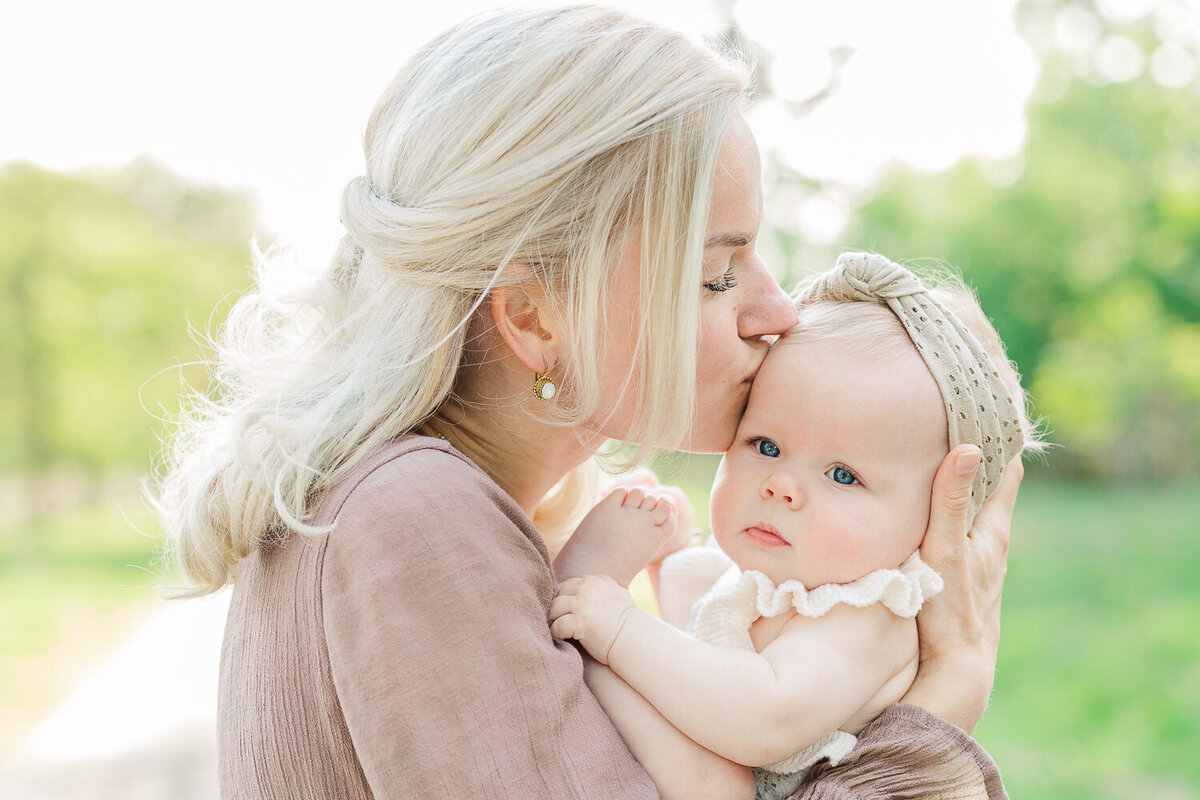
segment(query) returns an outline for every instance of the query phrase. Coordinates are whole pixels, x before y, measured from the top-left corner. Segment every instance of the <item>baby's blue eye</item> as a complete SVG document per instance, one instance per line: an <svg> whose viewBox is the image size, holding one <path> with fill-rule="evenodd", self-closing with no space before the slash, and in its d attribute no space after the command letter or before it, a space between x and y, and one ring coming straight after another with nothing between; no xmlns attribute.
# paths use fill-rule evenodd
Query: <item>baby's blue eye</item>
<svg viewBox="0 0 1200 800"><path fill-rule="evenodd" d="M852 485L859 482L857 478L851 471L844 467L833 467L827 474L834 482L845 485Z"/></svg>
<svg viewBox="0 0 1200 800"><path fill-rule="evenodd" d="M759 453L768 457L774 458L780 456L780 448L773 442L766 439L759 439L756 444L756 448Z"/></svg>

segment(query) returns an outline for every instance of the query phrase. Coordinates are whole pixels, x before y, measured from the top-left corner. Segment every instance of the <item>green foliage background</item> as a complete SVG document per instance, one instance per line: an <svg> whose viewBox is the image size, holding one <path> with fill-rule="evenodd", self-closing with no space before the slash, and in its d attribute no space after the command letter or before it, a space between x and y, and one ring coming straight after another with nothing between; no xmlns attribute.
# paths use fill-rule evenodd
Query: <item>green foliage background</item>
<svg viewBox="0 0 1200 800"><path fill-rule="evenodd" d="M5 343L0 368L9 378L0 387L0 474L45 476L52 469L69 467L91 475L122 468L142 471L154 455L159 427L151 417L175 410L181 377L204 382L204 369L184 367L201 352L189 334L189 322L202 330L219 321L221 299L248 284L249 244L254 222L252 206L247 196L195 186L146 159L119 171L92 175L60 175L21 163L0 168L0 337Z"/></svg>
<svg viewBox="0 0 1200 800"><path fill-rule="evenodd" d="M1027 383L1061 450L1053 460L1059 474L1105 481L1178 480L1196 476L1200 431L1200 94L1162 88L1147 76L1132 83L1094 86L1075 80L1052 102L1034 101L1028 110L1029 133L1018 178L1006 184L987 177L987 166L971 160L937 176L905 172L892 175L860 210L848 239L904 260L934 254L960 269L978 293L1027 379Z"/></svg>

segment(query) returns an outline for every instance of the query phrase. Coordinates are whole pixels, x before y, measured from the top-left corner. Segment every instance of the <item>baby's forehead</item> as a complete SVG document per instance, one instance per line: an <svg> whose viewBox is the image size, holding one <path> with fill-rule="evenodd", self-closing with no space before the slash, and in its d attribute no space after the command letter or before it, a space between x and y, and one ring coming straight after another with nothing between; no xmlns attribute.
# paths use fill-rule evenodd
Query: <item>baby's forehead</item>
<svg viewBox="0 0 1200 800"><path fill-rule="evenodd" d="M747 413L753 421L766 422L779 428L802 432L807 436L817 435L828 423L849 420L869 437L902 438L908 433L942 442L948 429L943 397L932 374L912 343L904 347L881 347L848 340L788 335L775 342L754 384Z"/></svg>
<svg viewBox="0 0 1200 800"><path fill-rule="evenodd" d="M911 341L887 341L871 338L860 340L848 337L826 338L801 333L793 335L789 333L772 344L759 376L771 378L768 382L780 389L799 392L812 389L814 385L858 383L899 380L904 384L920 383L934 389L932 396L940 402L940 392L932 374Z"/></svg>

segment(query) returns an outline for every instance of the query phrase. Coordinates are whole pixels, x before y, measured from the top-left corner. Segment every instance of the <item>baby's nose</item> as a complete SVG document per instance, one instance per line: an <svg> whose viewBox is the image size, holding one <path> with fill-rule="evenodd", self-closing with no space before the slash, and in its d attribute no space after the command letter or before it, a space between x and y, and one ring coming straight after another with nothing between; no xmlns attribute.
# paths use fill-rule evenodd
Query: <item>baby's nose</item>
<svg viewBox="0 0 1200 800"><path fill-rule="evenodd" d="M765 481L762 487L762 495L764 499L781 501L794 510L802 507L804 499L802 490L793 476L781 471L773 474Z"/></svg>

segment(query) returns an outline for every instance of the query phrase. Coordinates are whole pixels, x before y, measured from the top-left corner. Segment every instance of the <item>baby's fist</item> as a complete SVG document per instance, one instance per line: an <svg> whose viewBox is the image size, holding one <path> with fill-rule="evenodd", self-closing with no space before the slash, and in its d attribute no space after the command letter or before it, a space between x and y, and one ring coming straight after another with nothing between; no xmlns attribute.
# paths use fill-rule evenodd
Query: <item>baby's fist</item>
<svg viewBox="0 0 1200 800"><path fill-rule="evenodd" d="M600 663L607 664L609 652L629 614L638 610L628 591L607 575L585 575L564 581L550 607L551 632L557 638L577 640Z"/></svg>

